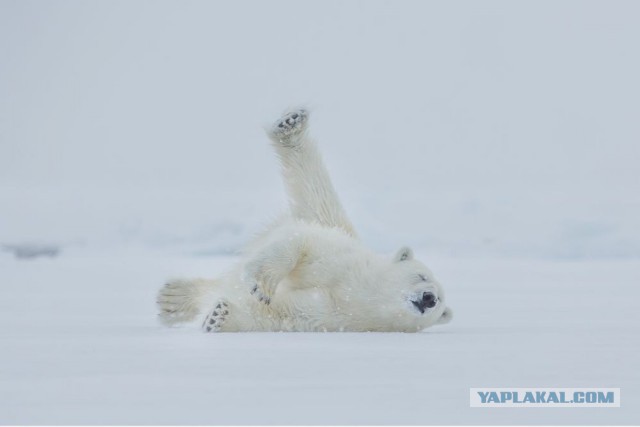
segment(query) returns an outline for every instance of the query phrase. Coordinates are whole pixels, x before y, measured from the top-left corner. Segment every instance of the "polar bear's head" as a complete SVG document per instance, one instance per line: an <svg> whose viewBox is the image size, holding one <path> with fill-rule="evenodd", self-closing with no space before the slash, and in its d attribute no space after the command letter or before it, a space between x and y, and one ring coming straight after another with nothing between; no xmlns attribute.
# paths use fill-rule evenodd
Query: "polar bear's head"
<svg viewBox="0 0 640 427"><path fill-rule="evenodd" d="M395 310L391 310L397 321L407 323L408 329L423 329L436 324L448 323L452 318L452 310L445 305L445 296L441 285L434 277L431 271L423 264L414 258L413 251L407 247L403 247L395 255L384 276L384 280L388 291L387 300L394 301Z"/></svg>

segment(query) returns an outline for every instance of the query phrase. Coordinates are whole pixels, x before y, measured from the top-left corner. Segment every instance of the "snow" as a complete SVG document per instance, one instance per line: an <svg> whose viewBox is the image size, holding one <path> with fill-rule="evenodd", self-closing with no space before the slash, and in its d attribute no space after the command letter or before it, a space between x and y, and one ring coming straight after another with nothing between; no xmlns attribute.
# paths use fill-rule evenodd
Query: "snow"
<svg viewBox="0 0 640 427"><path fill-rule="evenodd" d="M252 423L545 424L637 424L640 419L640 368L638 363L640 256L640 78L640 57L634 54L640 34L638 2L418 2L357 1L113 2L41 2L3 0L0 9L0 423L173 424ZM262 129L286 107L302 103L311 107L311 126L343 202L362 239L374 249L390 254L409 244L443 283L456 315L452 323L417 334L201 334L196 324L165 330L155 320L155 292L170 276L217 276L232 263L239 247L287 206L276 162ZM469 409L469 387L621 387L621 409Z"/></svg>
<svg viewBox="0 0 640 427"><path fill-rule="evenodd" d="M82 252L69 253L56 259L18 260L6 254L0 258L3 285L0 289L0 336L3 344L0 356L0 421L4 424L360 424L488 424L630 424L639 420L640 378L639 350L640 318L635 298L640 277L640 261L549 261L442 258L429 262L445 285L456 316L453 322L418 334L278 333L202 334L197 323L169 329L156 324L154 300L158 288L168 276L215 275L233 263L234 257L171 257L134 252L88 256ZM621 387L622 408L506 409L469 408L469 387Z"/></svg>

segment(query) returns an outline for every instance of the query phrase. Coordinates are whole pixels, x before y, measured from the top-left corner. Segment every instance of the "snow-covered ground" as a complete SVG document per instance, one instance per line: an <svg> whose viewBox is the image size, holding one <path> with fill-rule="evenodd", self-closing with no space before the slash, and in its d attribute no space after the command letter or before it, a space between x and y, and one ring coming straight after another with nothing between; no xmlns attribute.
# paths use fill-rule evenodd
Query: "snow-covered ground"
<svg viewBox="0 0 640 427"><path fill-rule="evenodd" d="M455 314L454 322L416 334L265 333L202 334L197 325L166 329L155 322L155 293L164 280L175 275L215 275L233 262L233 257L173 257L131 252L118 255L73 253L53 259L17 260L7 255L0 257L0 337L3 345L0 354L0 424L317 424L458 424L463 423L486 424L637 424L640 419L640 315L637 298L640 279L640 261L532 261L489 259L433 259L429 263L445 285ZM469 408L469 387L621 387L621 408L565 408L507 409Z"/></svg>
<svg viewBox="0 0 640 427"><path fill-rule="evenodd" d="M265 423L487 423L640 424L639 310L640 292L640 58L638 54L640 1L460 1L456 2L323 0L149 1L0 0L0 423L164 424ZM286 207L275 159L261 129L287 107L301 103L311 107L311 126L343 202L365 243L387 254L410 244L443 283L456 316L452 323L417 334L201 334L196 325L166 330L155 323L155 291L171 276L214 276L229 266L240 245ZM621 409L469 409L469 387L621 387Z"/></svg>

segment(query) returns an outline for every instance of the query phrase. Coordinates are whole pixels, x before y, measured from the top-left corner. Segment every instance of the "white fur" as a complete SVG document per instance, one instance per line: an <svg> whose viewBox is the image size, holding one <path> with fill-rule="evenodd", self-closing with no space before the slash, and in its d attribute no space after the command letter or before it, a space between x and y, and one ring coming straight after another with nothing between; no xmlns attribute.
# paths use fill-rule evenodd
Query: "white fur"
<svg viewBox="0 0 640 427"><path fill-rule="evenodd" d="M215 280L177 280L169 282L159 292L160 319L167 325L193 320L205 310L203 329L208 332L270 331L389 331L416 332L437 323L447 323L453 314L445 305L443 290L430 271L414 258L410 248L403 248L393 257L383 257L372 252L358 240L353 226L343 210L315 144L307 135L308 112L301 108L285 114L268 132L281 162L284 179L290 202L290 215L277 222L245 248L242 259L234 269ZM427 292L435 296L437 304L422 313L412 301L419 301Z"/></svg>

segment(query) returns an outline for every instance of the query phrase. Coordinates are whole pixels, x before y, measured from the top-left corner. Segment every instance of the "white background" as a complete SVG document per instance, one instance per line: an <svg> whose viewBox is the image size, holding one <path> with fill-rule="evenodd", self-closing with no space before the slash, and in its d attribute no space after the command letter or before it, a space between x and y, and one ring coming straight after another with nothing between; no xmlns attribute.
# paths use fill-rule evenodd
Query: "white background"
<svg viewBox="0 0 640 427"><path fill-rule="evenodd" d="M638 423L639 367L635 357L640 325L636 307L640 277L640 108L639 3L615 1L458 2L362 1L146 1L0 1L0 245L57 245L63 252L55 259L15 260L9 250L0 253L0 422L19 423L345 423L366 422L419 423ZM235 261L230 254L286 206L275 159L262 132L287 106L304 104L312 108L312 127L341 196L364 241L384 253L409 243L444 284L456 315L453 323L418 335L262 335L206 336L196 326L165 331L154 322L154 292L168 276L217 275ZM620 409L492 410L468 408L468 387L620 387L623 401Z"/></svg>

